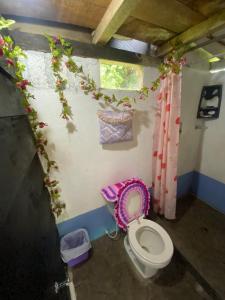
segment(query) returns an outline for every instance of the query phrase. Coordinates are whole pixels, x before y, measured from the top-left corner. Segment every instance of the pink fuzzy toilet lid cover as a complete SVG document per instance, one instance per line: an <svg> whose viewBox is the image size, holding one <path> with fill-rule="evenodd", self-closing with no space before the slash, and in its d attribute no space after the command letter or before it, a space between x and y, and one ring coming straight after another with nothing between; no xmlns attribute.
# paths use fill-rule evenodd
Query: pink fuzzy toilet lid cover
<svg viewBox="0 0 225 300"><path fill-rule="evenodd" d="M106 187L101 190L101 193L107 201L115 204L114 209L114 215L117 222L118 226L126 230L129 223L135 219L140 218L138 217L147 215L149 209L150 203L150 195L146 185L145 185L143 181L137 178L126 180ZM130 210L132 198L136 193L137 197L138 205L136 205L135 209Z"/></svg>

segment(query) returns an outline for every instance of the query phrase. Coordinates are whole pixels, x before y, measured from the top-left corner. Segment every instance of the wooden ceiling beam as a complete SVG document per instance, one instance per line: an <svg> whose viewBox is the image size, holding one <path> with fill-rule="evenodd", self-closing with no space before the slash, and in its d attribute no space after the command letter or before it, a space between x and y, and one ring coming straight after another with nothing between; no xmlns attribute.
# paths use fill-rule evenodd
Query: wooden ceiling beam
<svg viewBox="0 0 225 300"><path fill-rule="evenodd" d="M112 0L99 24L94 32L93 37L93 43L96 44L106 44L117 31L131 13L135 8L140 1L141 0Z"/></svg>
<svg viewBox="0 0 225 300"><path fill-rule="evenodd" d="M195 41L205 36L218 30L224 26L225 26L225 9L223 9L223 10L204 21L190 28L189 29L173 38L158 48L157 53L158 56L163 56L169 52L175 47L180 44L184 44L184 45Z"/></svg>

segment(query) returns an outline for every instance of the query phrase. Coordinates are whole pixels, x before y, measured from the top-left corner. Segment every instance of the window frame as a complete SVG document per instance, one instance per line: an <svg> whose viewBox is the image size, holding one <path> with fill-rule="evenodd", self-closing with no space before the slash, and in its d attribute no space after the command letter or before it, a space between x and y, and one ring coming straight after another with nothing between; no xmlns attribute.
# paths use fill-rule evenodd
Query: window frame
<svg viewBox="0 0 225 300"><path fill-rule="evenodd" d="M129 63L125 62L112 60L104 59L99 59L99 83L100 89L105 90L119 91L136 92L140 91L143 88L144 84L144 69L142 65L138 64ZM136 87L132 89L125 88L121 87L117 88L112 87L112 88L103 87L102 85L101 76L101 64L103 63L111 65L117 64L116 65L128 66L132 66L135 67L139 74L138 76L139 80L138 85L139 83L139 87L138 88Z"/></svg>

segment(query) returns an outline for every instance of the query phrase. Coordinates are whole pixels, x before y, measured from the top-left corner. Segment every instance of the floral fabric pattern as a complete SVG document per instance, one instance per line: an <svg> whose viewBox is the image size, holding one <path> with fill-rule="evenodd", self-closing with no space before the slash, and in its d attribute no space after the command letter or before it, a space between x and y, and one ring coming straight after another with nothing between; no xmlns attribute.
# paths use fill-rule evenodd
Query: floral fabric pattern
<svg viewBox="0 0 225 300"><path fill-rule="evenodd" d="M155 126L153 140L153 181L152 185L154 198L153 203L154 211L165 216L168 219L175 219L176 215L176 205L177 183L177 163L178 157L179 135L180 116L181 94L181 75L170 73L165 79L161 81L161 85L159 93L157 96L157 109L155 119Z"/></svg>

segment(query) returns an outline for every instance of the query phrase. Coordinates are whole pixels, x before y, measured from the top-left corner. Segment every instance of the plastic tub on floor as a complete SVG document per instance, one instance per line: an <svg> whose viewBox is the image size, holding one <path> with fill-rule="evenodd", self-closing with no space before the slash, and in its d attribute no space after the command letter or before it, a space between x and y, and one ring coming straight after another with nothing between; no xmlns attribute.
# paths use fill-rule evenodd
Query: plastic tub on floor
<svg viewBox="0 0 225 300"><path fill-rule="evenodd" d="M62 260L66 263L67 263L69 267L73 267L88 259L89 255L89 251L91 247L91 245L89 237L87 230L82 228L72 232L68 234L61 238L60 245Z"/></svg>

